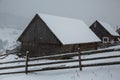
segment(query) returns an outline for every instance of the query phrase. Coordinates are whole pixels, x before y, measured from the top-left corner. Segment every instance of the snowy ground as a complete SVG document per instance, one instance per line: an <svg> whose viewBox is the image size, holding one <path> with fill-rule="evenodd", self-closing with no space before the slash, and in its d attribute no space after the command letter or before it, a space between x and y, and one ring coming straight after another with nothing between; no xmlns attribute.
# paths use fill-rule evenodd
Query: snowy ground
<svg viewBox="0 0 120 80"><path fill-rule="evenodd" d="M105 66L97 67L83 68L83 71L80 71L78 67L77 69L59 70L50 71L38 72L28 73L27 75L25 74L18 74L4 75L0 75L0 80L119 80L120 78L119 73L120 75L120 65L115 65L113 66ZM98 57L102 56L106 56L110 55L109 56L114 54L116 55L120 55L120 51L115 51L117 52L106 52L108 53L97 54L89 56L83 56L82 58ZM82 64L94 63L107 62L116 61L120 61L120 58L115 58L111 59L101 60L92 61L82 62ZM0 60L1 62L3 61L18 60L17 56L13 55L11 55L9 56L4 59ZM30 64L37 63L50 62L55 60L40 60L39 61L35 61L28 63ZM71 65L78 65L78 62L74 62L75 63L60 64L56 65L52 65L50 66L54 66ZM23 68L19 68L21 69L6 70L0 71L1 72L18 71L18 70L20 71L25 69ZM30 67L29 70L38 69L39 69L43 67L49 67L47 66L39 66L35 67ZM11 66L24 64L26 63L19 63L15 64L15 63L11 65L9 64L4 65L0 65L0 67L5 66L9 66L7 65ZM117 46L116 48L120 47L120 46ZM79 57L74 57L75 59ZM113 46L112 48L114 48Z"/></svg>
<svg viewBox="0 0 120 80"><path fill-rule="evenodd" d="M119 73L120 75L120 65L116 65L112 66L107 66L95 67L83 68L83 71L80 71L79 68L73 69L58 70L50 71L38 72L28 73L27 75L23 73L21 74L16 74L4 75L0 75L0 80L119 80L120 78ZM20 34L21 32L21 30L11 29L13 28L7 29L8 28L1 29L0 27L0 39L4 40L2 41L8 40L8 46L7 44L6 48L10 48L10 46L12 46L15 42L15 41ZM120 51L115 51L117 52L110 52L99 54L92 55L88 56L83 56L82 58L98 57L102 56L106 56L110 55L109 56L114 54L116 55L120 55ZM90 61L82 62L82 64L94 63L107 62L116 61L120 61L120 58L114 58L112 59L98 60L94 61ZM56 65L44 66L30 67L29 70L38 69L45 67L56 66L63 66L72 65L76 65L80 64L77 62L72 63L60 64ZM0 62L12 61L17 60L22 60L22 58L18 58L18 57L14 55L10 55L8 56L4 59L0 59ZM26 69L24 68L18 68L20 69L15 69L9 70L11 69L5 70L0 70L0 73L6 72L17 71L21 71ZM53 62L56 60L41 60L37 61L33 61L28 64L40 63L49 62ZM23 62L19 63L9 64L2 65L4 64L0 64L0 67L10 66L21 65L26 64ZM120 48L120 46L114 46L116 47L111 47L114 48ZM76 59L79 57L73 57ZM4 36L2 35L3 33L4 35Z"/></svg>
<svg viewBox="0 0 120 80"><path fill-rule="evenodd" d="M79 69L61 70L57 71L48 71L44 72L30 73L26 75L27 74L22 74L8 75L0 76L0 80L119 80L120 78L119 74L120 72L120 68L119 68L120 66L113 66L115 67L110 66L108 67L92 68L86 69L82 71L79 71Z"/></svg>

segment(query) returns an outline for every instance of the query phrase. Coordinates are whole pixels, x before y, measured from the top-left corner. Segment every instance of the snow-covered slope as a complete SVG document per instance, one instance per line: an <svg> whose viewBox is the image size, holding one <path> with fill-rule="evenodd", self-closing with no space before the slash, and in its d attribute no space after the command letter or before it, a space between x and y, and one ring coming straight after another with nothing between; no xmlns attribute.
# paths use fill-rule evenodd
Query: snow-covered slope
<svg viewBox="0 0 120 80"><path fill-rule="evenodd" d="M19 37L19 36L26 26L24 26L27 22L28 24L29 19L21 16L13 15L15 14L5 13L1 13L0 11L0 51L2 49L6 49L15 44L16 42L17 37Z"/></svg>
<svg viewBox="0 0 120 80"><path fill-rule="evenodd" d="M8 47L13 46L16 42L17 38L18 38L22 31L21 29L12 28L8 28L4 27L6 28L0 28L0 38L2 41L3 42L7 41L5 42L7 43L4 47L5 49L10 48Z"/></svg>

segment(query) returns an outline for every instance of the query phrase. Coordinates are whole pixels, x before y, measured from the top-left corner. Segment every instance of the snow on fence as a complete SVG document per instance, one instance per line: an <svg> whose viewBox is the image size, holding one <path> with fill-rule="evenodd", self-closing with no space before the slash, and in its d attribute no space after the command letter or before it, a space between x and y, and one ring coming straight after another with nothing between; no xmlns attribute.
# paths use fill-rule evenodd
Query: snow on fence
<svg viewBox="0 0 120 80"><path fill-rule="evenodd" d="M116 58L120 57L120 55L106 56L102 57L86 58L82 58L80 57L84 56L88 55L86 56L97 54L101 54L107 52L109 52L120 51L120 49L107 49L101 50L87 51L81 52L78 48L78 52L76 53L62 54L58 55L54 55L42 57L36 58L28 58L27 54L29 54L27 51L26 55L26 59L25 60L13 61L5 62L1 62L0 64L8 64L21 62L25 62L25 64L23 65L8 66L6 67L0 67L0 70L14 69L25 68L25 70L21 71L10 72L6 72L0 73L0 75L9 74L23 73L27 73L26 74L30 72L43 71L53 70L66 69L76 68L80 68L81 71L82 69L82 68L86 67L101 66L113 65L117 65L120 64L120 61L108 62L97 63L91 64L82 64L83 61L99 60L103 59L107 59ZM67 57L65 56L69 57L78 56L78 59L72 59L59 61L49 62L42 63L28 64L28 62L39 60L46 59L48 59L62 57ZM71 65L67 66L60 66L48 67L44 67L40 69L33 70L29 70L28 67L42 66L47 65L57 64L66 63L71 63L74 62L79 62L79 65L75 65L69 66ZM8 54L3 54L5 55L0 55L1 56L10 55ZM12 54L11 52L10 54Z"/></svg>

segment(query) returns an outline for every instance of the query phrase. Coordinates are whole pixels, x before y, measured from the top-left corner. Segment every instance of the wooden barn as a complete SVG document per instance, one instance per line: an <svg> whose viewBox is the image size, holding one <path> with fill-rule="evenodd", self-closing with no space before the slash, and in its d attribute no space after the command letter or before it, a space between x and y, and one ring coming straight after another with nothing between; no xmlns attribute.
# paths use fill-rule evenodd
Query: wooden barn
<svg viewBox="0 0 120 80"><path fill-rule="evenodd" d="M21 50L22 54L25 54L26 51L29 51L29 57L34 57L45 56L55 54L65 53L72 52L76 52L79 47L81 48L81 50L92 50L97 48L97 42L101 41L100 40L89 28L83 21L74 19L67 18L55 16L44 14L36 14L29 24L17 40L21 42Z"/></svg>
<svg viewBox="0 0 120 80"><path fill-rule="evenodd" d="M118 42L118 38L120 37L119 35L109 24L99 21L96 20L90 27L91 30L101 39L102 43L111 43L109 44L114 43Z"/></svg>

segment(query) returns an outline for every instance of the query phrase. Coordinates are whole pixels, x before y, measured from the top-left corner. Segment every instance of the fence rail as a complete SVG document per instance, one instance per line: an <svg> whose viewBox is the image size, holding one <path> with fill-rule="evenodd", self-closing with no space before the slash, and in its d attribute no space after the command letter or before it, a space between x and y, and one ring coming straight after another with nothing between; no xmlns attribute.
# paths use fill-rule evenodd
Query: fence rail
<svg viewBox="0 0 120 80"><path fill-rule="evenodd" d="M62 67L64 66L58 67L48 67L40 69L34 70L29 70L28 69L27 74L29 72L33 72L42 71L55 70L66 69L79 68L79 65L75 65L77 66L66 66ZM24 73L26 73L25 71L15 71L17 72L12 72L0 73L0 75L11 74Z"/></svg>
<svg viewBox="0 0 120 80"><path fill-rule="evenodd" d="M84 58L82 58L80 57L84 55L84 56L88 55L86 56L97 54L101 54L107 52L120 51L120 49L105 49L107 50L102 50L86 51L82 52L79 50L78 49L78 53L65 54L49 56L42 57L36 58L30 58L28 59L27 53L26 56L26 60L11 61L9 62L1 62L0 64L8 64L21 62L25 62L25 64L23 65L10 66L4 67L0 67L0 70L13 69L25 68L25 70L23 71L10 72L0 73L0 75L9 74L23 73L27 73L26 74L30 72L42 71L53 70L65 69L78 68L79 68L81 71L83 67L89 67L100 66L115 65L119 65L120 63L119 61L112 62L108 62L104 63L106 62L101 63L87 64L82 64L82 61L86 61L97 60L107 59L116 58L120 57L120 55L107 56L101 57ZM43 63L29 64L27 63L29 62L39 60L45 59L49 59L59 57L65 57L65 56L69 57L78 56L78 59L63 60L61 61L47 62ZM28 67L39 66L49 65L58 64L66 63L70 63L72 62L79 62L79 65L71 66L63 66L49 67L45 67L40 69L34 70L29 70ZM8 54L4 54L4 56L6 55L10 55Z"/></svg>
<svg viewBox="0 0 120 80"><path fill-rule="evenodd" d="M31 58L27 59L30 61L33 61L45 59L49 59L63 57L72 57L80 55L76 52L77 53L64 54L66 53L58 55L46 56L35 58ZM89 55L97 54L101 53L99 54L103 53L108 52L120 51L120 48L116 49L109 49L101 50L87 51L83 51L82 50L81 55ZM21 62L25 62L26 60L17 60L19 61L14 61L4 62L0 62L0 64L5 64L14 63ZM0 55L1 56L3 56L13 54L17 54L17 52L13 53L11 53Z"/></svg>
<svg viewBox="0 0 120 80"><path fill-rule="evenodd" d="M98 66L102 66L115 65L119 65L120 64L120 60L119 62L110 62L102 63L90 64L80 65L83 67L89 67Z"/></svg>
<svg viewBox="0 0 120 80"><path fill-rule="evenodd" d="M105 59L116 58L120 57L120 55L115 55L113 56L109 56L101 57L89 58L85 59L81 59L81 61L85 61L96 60Z"/></svg>

